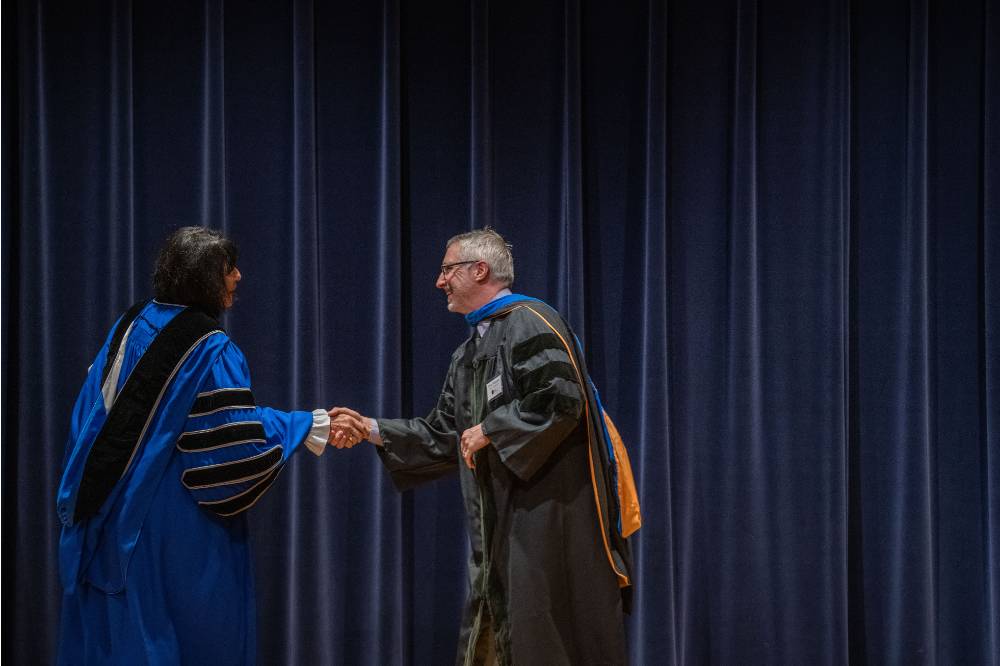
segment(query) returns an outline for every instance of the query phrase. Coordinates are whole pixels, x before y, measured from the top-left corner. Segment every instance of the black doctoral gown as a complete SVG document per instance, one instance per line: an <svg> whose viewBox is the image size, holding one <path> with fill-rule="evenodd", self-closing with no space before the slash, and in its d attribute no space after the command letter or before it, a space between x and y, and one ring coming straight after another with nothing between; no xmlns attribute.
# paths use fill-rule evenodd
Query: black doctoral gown
<svg viewBox="0 0 1000 666"><path fill-rule="evenodd" d="M616 534L617 510L607 490L610 477L593 436L596 422L586 417L599 414L592 391L577 379L587 374L567 326L553 309L534 303L532 311L518 307L500 312L481 339L475 334L455 351L437 405L426 418L377 420L384 441L377 451L400 490L459 471L472 552L468 565L469 593L460 633L457 664L479 662L489 640L500 664L620 664L626 661L622 598L630 583L628 544ZM460 456L460 433L480 422L491 443L475 454L476 470L469 470Z"/></svg>

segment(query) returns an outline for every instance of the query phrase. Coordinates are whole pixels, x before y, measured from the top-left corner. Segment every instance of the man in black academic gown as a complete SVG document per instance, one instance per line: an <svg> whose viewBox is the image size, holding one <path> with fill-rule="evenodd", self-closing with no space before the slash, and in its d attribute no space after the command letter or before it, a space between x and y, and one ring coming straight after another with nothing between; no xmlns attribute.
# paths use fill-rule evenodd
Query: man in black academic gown
<svg viewBox="0 0 1000 666"><path fill-rule="evenodd" d="M458 470L467 514L471 548L468 601L464 613L457 656L458 664L621 664L627 660L622 612L632 585L627 535L637 528L638 504L622 503L616 488L630 472L611 449L597 395L589 381L576 338L558 313L540 301L510 293L514 275L510 247L499 234L488 228L455 236L448 243L436 285L446 293L449 311L465 314L473 333L453 354L438 404L425 419L368 419L371 440L398 489L404 490Z"/></svg>

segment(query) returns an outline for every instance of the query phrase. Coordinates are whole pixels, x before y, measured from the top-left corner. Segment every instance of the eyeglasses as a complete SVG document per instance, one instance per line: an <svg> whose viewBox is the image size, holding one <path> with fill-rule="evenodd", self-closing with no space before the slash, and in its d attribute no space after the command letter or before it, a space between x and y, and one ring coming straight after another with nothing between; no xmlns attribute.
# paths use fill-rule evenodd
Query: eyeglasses
<svg viewBox="0 0 1000 666"><path fill-rule="evenodd" d="M453 271L457 267L462 265L478 263L479 260L471 260L467 261L463 261L446 264L441 265L440 270L440 274L447 278Z"/></svg>

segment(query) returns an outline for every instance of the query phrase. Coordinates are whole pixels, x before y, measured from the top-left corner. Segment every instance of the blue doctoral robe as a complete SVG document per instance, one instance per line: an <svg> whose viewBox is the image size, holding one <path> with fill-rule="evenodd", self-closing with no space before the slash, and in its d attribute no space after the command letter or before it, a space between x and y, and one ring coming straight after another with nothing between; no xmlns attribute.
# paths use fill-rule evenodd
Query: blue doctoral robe
<svg viewBox="0 0 1000 666"><path fill-rule="evenodd" d="M194 343L176 365L151 410L133 419L148 419L123 471L95 513L81 515L81 487L92 470L87 464L95 442L117 400L127 392L132 371L163 330L185 308L152 301L138 312L117 355L109 352L114 336L113 328L90 369L73 411L57 508L63 527L60 543L60 574L64 590L59 645L59 664L254 664L256 656L256 627L252 561L244 512L261 497L311 430L314 421L310 412L282 412L254 405L249 372L243 354L221 329L214 328ZM113 371L115 358L120 356L120 372Z"/></svg>

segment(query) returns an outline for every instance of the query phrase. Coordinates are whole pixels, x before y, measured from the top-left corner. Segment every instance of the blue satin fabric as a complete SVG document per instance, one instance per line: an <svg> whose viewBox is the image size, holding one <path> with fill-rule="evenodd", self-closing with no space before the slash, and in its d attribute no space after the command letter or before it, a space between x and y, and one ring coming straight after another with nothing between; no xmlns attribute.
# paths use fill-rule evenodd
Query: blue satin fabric
<svg viewBox="0 0 1000 666"><path fill-rule="evenodd" d="M465 319L470 326L474 326L480 322L506 307L512 304L520 302L536 302L544 304L544 301L534 298L519 294L509 294L491 301L478 309L466 314Z"/></svg>
<svg viewBox="0 0 1000 666"><path fill-rule="evenodd" d="M250 387L249 374L241 352L222 331L207 335L183 360L161 400L129 467L96 515L74 525L70 519L87 455L107 416L99 384L108 351L106 341L89 372L74 409L65 467L57 498L58 513L65 520L60 545L60 570L64 591L59 647L59 663L184 663L247 664L256 661L256 643L253 570L244 515L221 519L200 506L197 501L222 499L246 491L254 481L235 482L204 489L188 490L180 480L186 470L245 459L281 446L281 465L308 435L313 419L309 412L284 413L265 408L227 409L205 416L188 416L197 394L219 389ZM235 444L193 453L182 452L175 446L181 432L252 419L261 422L267 435L265 441ZM118 388L120 392L136 363L162 328L183 308L153 302L140 313L125 344Z"/></svg>

